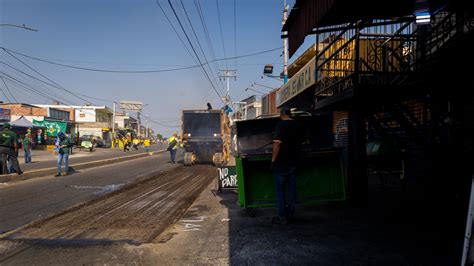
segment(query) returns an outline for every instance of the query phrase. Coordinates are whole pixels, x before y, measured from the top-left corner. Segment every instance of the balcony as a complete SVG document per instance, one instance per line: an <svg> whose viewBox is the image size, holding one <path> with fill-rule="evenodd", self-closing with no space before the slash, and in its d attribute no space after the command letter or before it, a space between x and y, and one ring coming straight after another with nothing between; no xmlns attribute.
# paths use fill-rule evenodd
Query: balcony
<svg viewBox="0 0 474 266"><path fill-rule="evenodd" d="M317 53L315 101L315 108L319 109L352 99L356 95L366 98L377 99L390 98L392 94L402 95L406 92L413 92L414 84L421 79L420 73L425 72L432 66L439 50L458 35L471 30L473 24L471 20L464 21L453 13L441 11L433 15L430 25L416 26L413 16L396 20L370 21L360 21L348 24L343 27L332 27L320 29L317 38L324 38L323 43L327 43L324 49Z"/></svg>

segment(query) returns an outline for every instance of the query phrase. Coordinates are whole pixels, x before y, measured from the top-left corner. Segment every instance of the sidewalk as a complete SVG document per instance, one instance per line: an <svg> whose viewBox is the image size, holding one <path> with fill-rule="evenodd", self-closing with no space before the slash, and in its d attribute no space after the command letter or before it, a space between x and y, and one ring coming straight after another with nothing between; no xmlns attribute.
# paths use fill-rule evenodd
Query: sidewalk
<svg viewBox="0 0 474 266"><path fill-rule="evenodd" d="M109 159L127 156L136 154L140 154L145 153L143 147L140 147L138 151L124 152L120 149L102 148L96 148L93 152L83 149L81 152L78 148L73 150L73 154L69 156L69 165L83 163L100 160ZM28 171L41 169L55 167L57 166L57 155L54 155L52 151L36 150L32 150L32 163L26 164L24 162L24 153L22 149L19 153L19 160L22 171ZM165 146L162 144L156 144L151 146L151 151L156 151L165 149Z"/></svg>
<svg viewBox="0 0 474 266"><path fill-rule="evenodd" d="M272 224L271 219L276 213L275 208L258 208L255 219L246 215L246 211L237 205L237 195L235 191L225 191L221 194L217 194L212 190L216 187L215 182L207 187L178 222L166 229L145 251L149 255L139 264L152 264L155 260L164 265L323 265L455 265L458 259L453 236L448 234L449 230L432 219L429 223L420 219L425 211L412 200L405 199L404 205L395 200L398 196L397 191L381 190L371 187L369 191L370 205L364 208L357 208L346 205L323 204L314 206L297 206L295 223L285 226Z"/></svg>
<svg viewBox="0 0 474 266"><path fill-rule="evenodd" d="M84 169L122 162L128 160L136 159L148 156L142 147L137 150L129 152L123 152L123 150L117 149L105 149L97 149L92 152L86 151L74 150L72 155L70 155L69 162L70 169L74 171ZM22 175L12 174L0 175L0 183L23 180L35 177L54 175L57 171L57 157L50 151L33 151L32 163L24 164L23 150L19 155L20 167L24 173ZM157 144L150 147L150 151L155 152L163 152L165 149L165 145L161 144Z"/></svg>

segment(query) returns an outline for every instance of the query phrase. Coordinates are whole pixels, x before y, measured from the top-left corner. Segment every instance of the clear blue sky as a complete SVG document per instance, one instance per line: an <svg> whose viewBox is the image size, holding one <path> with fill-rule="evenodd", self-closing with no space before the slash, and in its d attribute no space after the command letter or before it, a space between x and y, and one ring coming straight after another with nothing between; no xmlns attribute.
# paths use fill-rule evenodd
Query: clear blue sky
<svg viewBox="0 0 474 266"><path fill-rule="evenodd" d="M179 40L154 0L0 0L0 23L23 24L39 30L35 32L9 27L0 27L0 46L40 58L83 67L122 70L143 70L172 68L196 64ZM143 101L146 105L144 113L169 126L179 125L180 109L205 108L208 101L215 107L221 107L219 99L199 68L172 72L141 74L98 73L59 67L19 57L45 75L69 90L90 96L118 101L125 99ZM283 46L280 36L283 0L236 0L237 26L237 50L234 49L234 0L219 0L226 56L242 55ZM260 79L264 63L275 63L275 73L280 73L282 66L281 50L261 55L237 60L237 81L231 81L231 95L234 100L240 100L254 93L244 90L257 79L258 83L278 87L281 82L266 78ZM209 31L216 58L224 58L215 0L200 0ZM1 64L0 70L18 78L53 96L66 98L72 103L83 104L83 101L57 89L51 88L14 71ZM183 0L208 59L211 58L201 23L193 0ZM44 103L52 101L31 93L25 92L6 81L18 102L35 103ZM38 76L1 51L0 60L11 64L33 75ZM177 29L181 32L166 0L159 0ZM157 131L167 135L178 129L151 124ZM225 62L221 61L212 70L227 68ZM186 21L182 8L177 11L182 21ZM235 60L228 60L228 68L235 68ZM112 104L91 99L94 104ZM180 1L172 0L173 6L178 7ZM192 37L192 32L187 25L188 34ZM4 95L0 94L1 100L6 101ZM0 87L4 89L4 84L0 81ZM268 89L253 87L262 91ZM295 2L289 1L290 6Z"/></svg>

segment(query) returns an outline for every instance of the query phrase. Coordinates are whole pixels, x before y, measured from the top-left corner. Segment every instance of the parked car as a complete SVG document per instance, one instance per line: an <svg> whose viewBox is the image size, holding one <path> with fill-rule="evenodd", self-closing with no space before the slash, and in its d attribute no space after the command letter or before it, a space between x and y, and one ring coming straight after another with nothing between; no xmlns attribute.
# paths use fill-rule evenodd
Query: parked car
<svg viewBox="0 0 474 266"><path fill-rule="evenodd" d="M105 140L99 137L96 137L96 143L97 147L106 148L110 148L111 146L111 141L109 140Z"/></svg>
<svg viewBox="0 0 474 266"><path fill-rule="evenodd" d="M95 136L91 135L82 135L80 139L80 143L81 149L83 148L88 149L92 152L94 148L96 145Z"/></svg>

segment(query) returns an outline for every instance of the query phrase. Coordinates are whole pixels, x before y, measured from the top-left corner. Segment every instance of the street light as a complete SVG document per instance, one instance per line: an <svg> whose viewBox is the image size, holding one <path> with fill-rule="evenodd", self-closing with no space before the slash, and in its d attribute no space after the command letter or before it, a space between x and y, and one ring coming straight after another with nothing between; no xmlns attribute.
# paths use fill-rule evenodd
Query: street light
<svg viewBox="0 0 474 266"><path fill-rule="evenodd" d="M37 32L39 30L31 28L28 27L24 24L20 25L10 24L0 24L0 26L15 27L23 29Z"/></svg>
<svg viewBox="0 0 474 266"><path fill-rule="evenodd" d="M280 81L284 81L284 80L282 76L268 75L265 75L261 76L261 80L262 79L265 77L272 78Z"/></svg>
<svg viewBox="0 0 474 266"><path fill-rule="evenodd" d="M273 73L273 66L272 64L268 64L264 66L264 69L263 74L265 75L260 77L262 80L264 76L269 77L272 78L282 81L284 81L284 80L282 76L276 76L272 75Z"/></svg>
<svg viewBox="0 0 474 266"><path fill-rule="evenodd" d="M274 88L270 86L265 85L254 82L254 85L257 85L263 87L268 88L273 90Z"/></svg>

